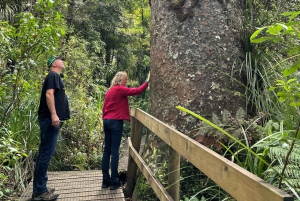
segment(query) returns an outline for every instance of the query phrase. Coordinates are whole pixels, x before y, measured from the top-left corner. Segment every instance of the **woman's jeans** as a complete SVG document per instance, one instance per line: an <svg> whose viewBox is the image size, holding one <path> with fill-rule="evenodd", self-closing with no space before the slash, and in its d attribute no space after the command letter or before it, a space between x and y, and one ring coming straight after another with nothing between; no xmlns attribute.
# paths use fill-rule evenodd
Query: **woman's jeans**
<svg viewBox="0 0 300 201"><path fill-rule="evenodd" d="M121 141L123 129L123 120L115 120L107 119L103 120L103 121L105 136L104 143L105 143L103 156L102 161L102 167L103 179L104 181L117 182L118 180L118 173L119 153L119 149ZM110 178L109 170L110 156L111 158L111 176Z"/></svg>
<svg viewBox="0 0 300 201"><path fill-rule="evenodd" d="M47 118L39 118L40 130L41 131L40 136L40 143L38 155L36 161L34 172L33 187L33 192L36 194L41 194L47 191L47 187L46 184L48 180L47 171L50 161L55 152L56 145L59 131L61 126L57 127L52 126L52 120Z"/></svg>

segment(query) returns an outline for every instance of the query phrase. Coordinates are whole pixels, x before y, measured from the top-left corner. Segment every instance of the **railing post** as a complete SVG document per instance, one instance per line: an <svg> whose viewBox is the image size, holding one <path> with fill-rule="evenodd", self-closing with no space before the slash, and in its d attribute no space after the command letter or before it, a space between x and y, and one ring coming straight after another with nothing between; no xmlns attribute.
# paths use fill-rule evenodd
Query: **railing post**
<svg viewBox="0 0 300 201"><path fill-rule="evenodd" d="M124 188L124 193L125 197L132 197L133 191L134 191L134 187L136 182L136 179L137 165L129 153L127 172L127 181ZM131 137L127 140L131 140L132 142L133 147L135 148L137 152L139 152L141 143L142 130L143 126L140 122L133 117L131 121L132 121L131 130Z"/></svg>
<svg viewBox="0 0 300 201"><path fill-rule="evenodd" d="M168 181L168 186L170 186L167 190L167 191L173 199L175 201L179 201L179 196L180 178L180 154L171 147L169 147L169 165L168 172L169 170Z"/></svg>

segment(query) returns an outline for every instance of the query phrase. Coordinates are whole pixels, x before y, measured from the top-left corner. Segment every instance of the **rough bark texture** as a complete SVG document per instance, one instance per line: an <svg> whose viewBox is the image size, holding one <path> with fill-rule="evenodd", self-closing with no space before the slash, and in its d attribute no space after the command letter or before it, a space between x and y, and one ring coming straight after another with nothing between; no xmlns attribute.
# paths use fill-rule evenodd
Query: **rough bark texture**
<svg viewBox="0 0 300 201"><path fill-rule="evenodd" d="M210 120L213 113L220 117L225 108L234 116L240 107L245 108L245 99L238 94L244 92L244 87L237 82L242 82L240 73L241 67L240 62L238 57L241 53L241 49L238 19L239 15L236 10L237 3L222 2L215 0L151 0L152 13L151 24L151 84L150 113L159 119L173 126L177 129L185 133L189 133L199 128L199 124L195 123L194 118L179 112L175 107L180 105Z"/></svg>
<svg viewBox="0 0 300 201"><path fill-rule="evenodd" d="M189 115L182 112L175 108L178 104L210 120L215 116L221 119L226 110L226 115L234 116L240 108L245 108L245 100L243 96L245 90L241 83L243 83L241 72L241 60L238 58L244 54L241 50L241 40L239 30L240 25L239 14L241 1L211 0L151 0L151 47L150 51L151 55L151 80L150 103L149 113L155 117L204 144L209 145L212 141L205 142L207 133L199 133L199 128L202 126L200 121ZM146 141L144 152L144 156L151 166L157 168L158 164L162 163L167 160L166 150L153 135L149 135ZM158 151L154 155L152 149L158 146Z"/></svg>

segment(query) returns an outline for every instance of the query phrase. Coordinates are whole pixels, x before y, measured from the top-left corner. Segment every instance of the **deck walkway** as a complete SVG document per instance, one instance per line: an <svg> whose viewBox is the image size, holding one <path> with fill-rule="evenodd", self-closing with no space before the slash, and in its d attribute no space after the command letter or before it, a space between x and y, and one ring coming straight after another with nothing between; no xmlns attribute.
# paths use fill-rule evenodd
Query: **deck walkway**
<svg viewBox="0 0 300 201"><path fill-rule="evenodd" d="M50 187L55 187L56 191L54 192L59 194L58 201L74 201L95 200L118 201L125 201L122 189L120 188L116 190L103 189L101 188L102 182L102 174L101 170L96 171L94 170L92 171L66 171L52 172L48 172L48 180L47 185ZM19 201L27 201L31 200L32 190L32 181L24 192Z"/></svg>

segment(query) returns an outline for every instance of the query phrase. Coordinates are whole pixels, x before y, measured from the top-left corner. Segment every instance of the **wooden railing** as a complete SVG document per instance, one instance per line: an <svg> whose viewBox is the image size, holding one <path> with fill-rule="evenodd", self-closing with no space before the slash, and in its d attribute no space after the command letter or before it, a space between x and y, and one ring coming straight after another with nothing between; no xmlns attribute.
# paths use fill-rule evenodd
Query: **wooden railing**
<svg viewBox="0 0 300 201"><path fill-rule="evenodd" d="M139 109L131 109L132 123L131 136L128 140L129 153L127 177L127 182L124 188L124 192L125 196L131 197L134 189L137 167L139 168L158 197L161 201L168 200L172 200L179 201L180 162L180 155L186 159L216 183L224 190L234 198L239 201L293 201L293 197L290 195L266 182L260 178L244 169L220 155L208 148L150 115ZM168 190L166 191L139 154L143 125L145 126L170 146L169 167Z"/></svg>

